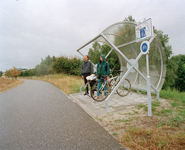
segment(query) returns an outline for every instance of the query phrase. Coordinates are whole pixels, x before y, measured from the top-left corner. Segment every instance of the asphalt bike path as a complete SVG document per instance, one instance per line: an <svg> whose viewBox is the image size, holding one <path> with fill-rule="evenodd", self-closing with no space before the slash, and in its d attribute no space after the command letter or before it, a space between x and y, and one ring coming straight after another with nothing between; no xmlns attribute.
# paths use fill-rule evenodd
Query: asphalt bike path
<svg viewBox="0 0 185 150"><path fill-rule="evenodd" d="M96 122L83 110L75 103L70 99L59 89L53 85L49 83L43 81L33 80L24 80L24 83L13 89L4 93L0 94L0 150L27 150L31 149L38 150L64 150L62 149L69 150L116 150L123 149L117 140L115 139Z"/></svg>

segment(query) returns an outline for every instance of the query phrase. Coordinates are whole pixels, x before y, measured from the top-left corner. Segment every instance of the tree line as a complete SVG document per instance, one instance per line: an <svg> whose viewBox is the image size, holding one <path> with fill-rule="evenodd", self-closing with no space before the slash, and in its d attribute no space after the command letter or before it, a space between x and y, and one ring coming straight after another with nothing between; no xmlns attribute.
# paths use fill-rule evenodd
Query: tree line
<svg viewBox="0 0 185 150"><path fill-rule="evenodd" d="M80 75L81 71L81 66L83 62L83 60L79 58L75 57L69 58L64 56L58 57L54 57L56 56L51 57L49 54L45 59L41 59L41 63L40 64L35 66L35 68L23 71L21 71L20 77L36 76L40 76L45 75L57 73L64 73L74 75Z"/></svg>

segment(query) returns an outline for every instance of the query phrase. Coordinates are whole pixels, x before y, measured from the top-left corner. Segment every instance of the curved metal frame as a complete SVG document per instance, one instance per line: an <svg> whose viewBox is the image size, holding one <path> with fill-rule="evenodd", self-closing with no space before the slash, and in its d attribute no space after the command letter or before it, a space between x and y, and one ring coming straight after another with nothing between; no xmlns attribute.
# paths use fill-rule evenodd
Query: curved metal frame
<svg viewBox="0 0 185 150"><path fill-rule="evenodd" d="M106 56L107 57L108 57L110 53L111 53L113 49L115 50L118 56L120 62L121 68L120 68L123 72L122 67L122 59L124 58L126 61L131 67L127 69L126 73L123 75L120 81L117 85L113 90L110 95L109 94L105 101L106 103L106 108L108 111L108 102L110 98L117 88L130 72L134 68L137 73L135 80L133 84L135 85L136 82L138 77L138 74L140 74L142 78L146 81L147 81L147 86L149 90L147 93L151 93L150 86L154 89L155 93L157 93L157 97L159 100L159 93L158 89L162 79L163 71L163 62L161 50L159 47L159 44L158 47L159 51L161 60L161 71L160 78L158 82L157 87L156 87L150 83L149 69L148 54L146 55L147 65L147 77L146 77L140 72L138 68L135 68L135 65L130 62L129 59L117 48L123 47L130 44L135 43L136 43L136 40L129 42L128 43L127 40L120 36L119 35L106 33L104 34L105 31L112 27L116 25L123 24L123 23L124 22L118 22L106 28L101 34L97 36L86 44L77 50L83 57L83 55L84 54L80 53L80 50L89 44L94 41L98 41L98 42L105 43L111 46L112 48ZM126 41L127 43L121 44L123 45L115 46L106 36L106 35L110 35L117 36L122 39ZM138 63L139 60L143 54L141 52L139 55L135 54L136 56L135 62L133 63ZM129 25L136 25L139 23L127 21L125 23ZM155 35L150 38L149 43L151 43L155 37L157 35ZM101 37L105 42L100 41L97 39ZM141 89L137 88L140 90L146 91L146 89ZM149 117L151 114L150 112L150 114ZM151 94L150 95L151 97Z"/></svg>

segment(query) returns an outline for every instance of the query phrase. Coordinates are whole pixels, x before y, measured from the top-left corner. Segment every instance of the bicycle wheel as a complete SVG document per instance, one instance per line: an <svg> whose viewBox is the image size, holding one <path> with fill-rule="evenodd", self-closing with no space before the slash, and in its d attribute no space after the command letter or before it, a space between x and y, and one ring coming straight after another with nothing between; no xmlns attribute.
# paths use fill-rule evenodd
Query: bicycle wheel
<svg viewBox="0 0 185 150"><path fill-rule="evenodd" d="M106 99L106 98L109 93L109 91L108 93L109 88L107 84L103 82L96 82L93 86L91 90L91 96L95 101L100 102ZM97 97L97 95L99 92L99 97ZM98 88L99 85L99 90Z"/></svg>
<svg viewBox="0 0 185 150"><path fill-rule="evenodd" d="M116 91L118 95L122 97L128 95L130 91L131 87L130 81L127 79L125 79L121 84Z"/></svg>

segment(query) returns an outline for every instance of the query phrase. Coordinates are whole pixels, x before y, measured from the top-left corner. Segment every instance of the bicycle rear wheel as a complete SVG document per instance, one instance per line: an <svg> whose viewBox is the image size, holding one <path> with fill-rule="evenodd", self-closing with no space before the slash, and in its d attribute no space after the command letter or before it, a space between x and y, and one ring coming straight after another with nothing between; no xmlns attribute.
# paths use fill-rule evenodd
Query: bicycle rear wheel
<svg viewBox="0 0 185 150"><path fill-rule="evenodd" d="M130 81L127 79L125 79L121 84L116 91L119 96L124 97L122 96L127 96L129 94L131 87Z"/></svg>
<svg viewBox="0 0 185 150"><path fill-rule="evenodd" d="M107 84L103 82L96 82L93 86L91 90L91 96L95 101L100 102L106 99L107 96L109 92L108 93L109 88ZM99 93L99 97L97 97L98 91ZM98 84L100 88L98 90Z"/></svg>

